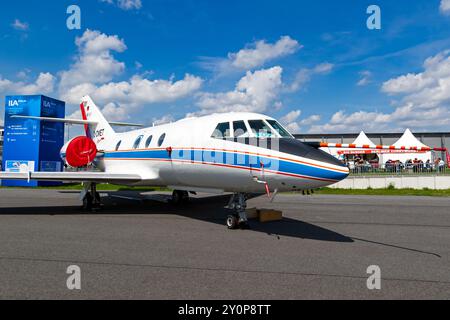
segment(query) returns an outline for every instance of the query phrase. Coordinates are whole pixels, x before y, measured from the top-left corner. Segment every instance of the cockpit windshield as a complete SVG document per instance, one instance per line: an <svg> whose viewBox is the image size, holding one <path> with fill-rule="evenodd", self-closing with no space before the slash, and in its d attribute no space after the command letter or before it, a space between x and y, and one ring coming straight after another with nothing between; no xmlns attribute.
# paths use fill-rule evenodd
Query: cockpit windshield
<svg viewBox="0 0 450 320"><path fill-rule="evenodd" d="M233 124L234 137L236 138L240 138L249 137L249 134L246 126L244 121L240 120L238 121L234 121Z"/></svg>
<svg viewBox="0 0 450 320"><path fill-rule="evenodd" d="M266 120L279 135L284 138L293 138L293 136L285 129L275 120L272 120L268 119Z"/></svg>
<svg viewBox="0 0 450 320"><path fill-rule="evenodd" d="M249 120L248 122L254 136L258 138L260 138L271 137L269 138L277 137L276 135L270 127L270 126L266 124L263 120Z"/></svg>
<svg viewBox="0 0 450 320"><path fill-rule="evenodd" d="M267 119L253 119L251 120L238 120L230 122L226 122L218 123L214 131L210 137L218 139L241 138L247 138L251 137L258 138L292 138L294 137L275 120Z"/></svg>
<svg viewBox="0 0 450 320"><path fill-rule="evenodd" d="M213 138L223 139L224 138L229 138L231 133L230 130L230 126L229 122L225 122L223 123L219 123L214 131L212 135Z"/></svg>

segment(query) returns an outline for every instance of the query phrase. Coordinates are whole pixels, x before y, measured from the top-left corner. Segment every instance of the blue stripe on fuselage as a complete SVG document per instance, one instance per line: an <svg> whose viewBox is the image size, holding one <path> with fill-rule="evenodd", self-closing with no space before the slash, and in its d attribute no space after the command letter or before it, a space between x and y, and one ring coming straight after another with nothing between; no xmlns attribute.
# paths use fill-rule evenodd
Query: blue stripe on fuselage
<svg viewBox="0 0 450 320"><path fill-rule="evenodd" d="M260 169L263 165L265 170L272 170L287 173L324 179L341 180L347 177L348 173L338 172L319 167L267 157L251 155L234 152L227 152L207 150L187 150L173 149L170 156L168 150L143 150L129 151L105 152L105 159L111 158L126 159L143 159L179 160L221 164L251 168Z"/></svg>

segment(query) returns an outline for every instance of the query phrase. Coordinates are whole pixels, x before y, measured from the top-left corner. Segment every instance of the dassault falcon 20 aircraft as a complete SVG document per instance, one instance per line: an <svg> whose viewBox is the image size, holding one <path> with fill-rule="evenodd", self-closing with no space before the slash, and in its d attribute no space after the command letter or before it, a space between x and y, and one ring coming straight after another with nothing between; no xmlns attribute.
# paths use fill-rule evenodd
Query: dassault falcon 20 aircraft
<svg viewBox="0 0 450 320"><path fill-rule="evenodd" d="M66 143L61 150L61 155L68 167L76 168L76 170L61 172L0 172L0 179L9 179L78 182L83 182L84 190L80 193L86 210L100 206L100 197L96 189L96 183L110 183L134 186L166 186L173 189L172 201L176 203L186 201L190 193L201 192L220 193L229 191L232 195L228 206L235 213L227 217L227 227L234 228L247 225L247 218L245 212L247 195L251 193L266 193L272 197L278 192L296 190L308 190L333 184L347 177L349 173L348 168L332 156L323 151L298 141L274 119L262 114L233 112L185 119L172 123L121 133L113 131L111 125L131 125L133 124L108 122L89 96L84 96L80 105L83 120L22 116L12 116L44 121L62 122L85 125L86 136L79 136Z"/></svg>

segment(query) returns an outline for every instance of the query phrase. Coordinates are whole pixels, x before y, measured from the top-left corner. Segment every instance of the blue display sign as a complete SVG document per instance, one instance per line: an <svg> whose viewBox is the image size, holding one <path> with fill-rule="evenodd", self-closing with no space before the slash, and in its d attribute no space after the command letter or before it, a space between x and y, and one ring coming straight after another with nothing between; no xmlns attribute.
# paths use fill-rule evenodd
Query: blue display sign
<svg viewBox="0 0 450 320"><path fill-rule="evenodd" d="M3 166L7 172L8 170L31 171L61 171L63 166L59 153L64 141L64 124L60 123L19 118L14 118L10 116L17 115L51 117L64 118L65 114L65 102L40 95L35 95L31 96L5 96L5 103ZM19 181L15 180L3 180L1 185L8 186L22 186L55 185L54 182Z"/></svg>

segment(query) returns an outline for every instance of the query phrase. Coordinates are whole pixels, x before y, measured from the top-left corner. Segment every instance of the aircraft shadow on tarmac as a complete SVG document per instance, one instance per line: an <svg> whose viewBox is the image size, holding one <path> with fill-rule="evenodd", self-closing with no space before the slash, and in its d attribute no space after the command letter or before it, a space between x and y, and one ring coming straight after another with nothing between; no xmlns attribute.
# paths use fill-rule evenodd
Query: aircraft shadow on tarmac
<svg viewBox="0 0 450 320"><path fill-rule="evenodd" d="M181 206L177 206L170 203L168 194L154 194L144 197L138 193L134 192L125 192L107 192L107 197L102 191L104 207L98 212L94 212L91 214L105 214L109 215L120 214L173 214L185 217L222 225L225 227L225 217L232 212L228 209L224 208L227 204L230 196L226 195L196 198L191 198L190 202ZM278 237L284 236L323 241L340 242L355 242L352 238L343 235L331 230L327 229L305 222L285 217L282 221L262 223L256 220L250 220L250 232L259 232ZM87 214L79 206L46 206L44 207L27 207L1 208L1 215L68 215ZM73 191L60 191L63 193L73 193Z"/></svg>
<svg viewBox="0 0 450 320"><path fill-rule="evenodd" d="M21 207L1 208L0 215L71 215L90 214L123 215L144 214L153 215L172 214L217 224L225 226L225 217L232 212L225 208L230 196L226 195L197 198L191 198L190 202L182 206L175 206L169 202L170 196L166 194L152 194L148 196L144 196L134 191L121 191L117 192L102 192L104 207L101 211L88 213L79 206L56 206L34 207ZM399 249L420 254L425 254L440 258L442 257L437 253L380 242L354 237L349 237L328 229L302 221L285 217L282 221L263 223L251 220L249 232L260 232L272 236L279 237L283 236L322 241L346 243L352 243L356 241L374 245ZM80 193L77 191L59 191L63 193Z"/></svg>

